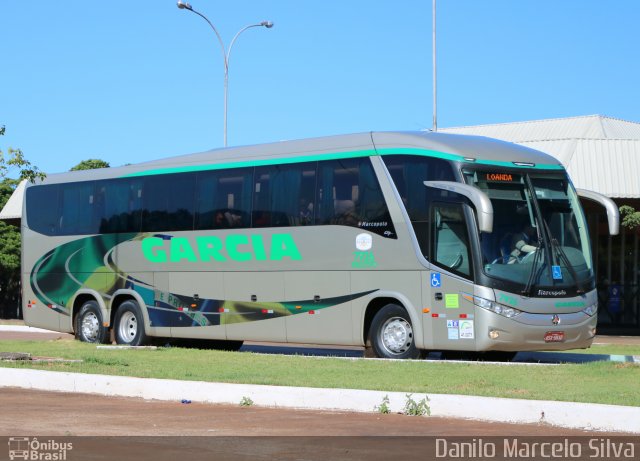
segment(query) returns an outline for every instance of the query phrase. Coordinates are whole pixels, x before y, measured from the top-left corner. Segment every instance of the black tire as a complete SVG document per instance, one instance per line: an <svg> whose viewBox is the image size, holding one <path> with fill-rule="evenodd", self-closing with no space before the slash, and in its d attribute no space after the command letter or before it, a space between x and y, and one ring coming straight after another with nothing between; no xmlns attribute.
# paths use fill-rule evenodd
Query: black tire
<svg viewBox="0 0 640 461"><path fill-rule="evenodd" d="M374 317L369 332L369 342L371 346L371 351L375 357L382 358L405 359L419 359L424 358L425 352L416 348L410 317L404 308L395 304L388 304L381 309Z"/></svg>
<svg viewBox="0 0 640 461"><path fill-rule="evenodd" d="M142 346L146 345L150 342L150 338L146 335L144 323L144 317L138 303L130 300L124 302L119 306L115 316L114 327L116 344L134 346Z"/></svg>
<svg viewBox="0 0 640 461"><path fill-rule="evenodd" d="M83 342L101 344L109 342L110 338L108 327L104 327L103 317L99 306L97 302L93 300L84 303L81 307L75 319L75 337L79 340Z"/></svg>

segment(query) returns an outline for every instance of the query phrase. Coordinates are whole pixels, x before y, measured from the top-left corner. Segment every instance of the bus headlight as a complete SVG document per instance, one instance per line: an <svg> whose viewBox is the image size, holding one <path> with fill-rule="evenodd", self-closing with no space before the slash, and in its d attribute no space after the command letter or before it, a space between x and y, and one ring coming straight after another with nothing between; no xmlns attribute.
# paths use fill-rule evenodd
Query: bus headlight
<svg viewBox="0 0 640 461"><path fill-rule="evenodd" d="M591 316L595 315L596 314L598 309L598 305L597 302L589 306L585 309L583 311L586 315Z"/></svg>
<svg viewBox="0 0 640 461"><path fill-rule="evenodd" d="M479 307L503 316L508 318L512 318L518 315L523 312L514 308L491 301L480 297L474 296L474 304Z"/></svg>

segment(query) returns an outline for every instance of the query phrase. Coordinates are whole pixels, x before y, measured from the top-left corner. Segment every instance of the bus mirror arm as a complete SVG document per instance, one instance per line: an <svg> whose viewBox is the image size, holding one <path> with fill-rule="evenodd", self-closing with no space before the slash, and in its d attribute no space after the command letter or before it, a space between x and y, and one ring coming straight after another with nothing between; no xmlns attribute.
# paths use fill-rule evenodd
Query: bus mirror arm
<svg viewBox="0 0 640 461"><path fill-rule="evenodd" d="M582 189L575 189L580 198L591 200L597 202L605 208L607 215L609 230L610 235L619 235L620 215L618 207L614 201L607 197L599 193L593 191Z"/></svg>
<svg viewBox="0 0 640 461"><path fill-rule="evenodd" d="M449 181L424 181L424 185L428 187L444 190L462 195L468 198L473 204L477 211L477 219L480 232L491 233L493 226L493 209L492 204L488 196L483 192L477 188L466 184Z"/></svg>

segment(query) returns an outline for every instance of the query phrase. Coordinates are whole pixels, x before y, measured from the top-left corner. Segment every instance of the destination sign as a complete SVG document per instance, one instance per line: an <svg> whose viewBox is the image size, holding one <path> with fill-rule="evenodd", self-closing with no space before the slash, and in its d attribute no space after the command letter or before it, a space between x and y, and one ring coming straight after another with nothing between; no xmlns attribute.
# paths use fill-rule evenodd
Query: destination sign
<svg viewBox="0 0 640 461"><path fill-rule="evenodd" d="M482 173L486 182L520 182L521 176L516 174L508 173L486 172L488 173Z"/></svg>

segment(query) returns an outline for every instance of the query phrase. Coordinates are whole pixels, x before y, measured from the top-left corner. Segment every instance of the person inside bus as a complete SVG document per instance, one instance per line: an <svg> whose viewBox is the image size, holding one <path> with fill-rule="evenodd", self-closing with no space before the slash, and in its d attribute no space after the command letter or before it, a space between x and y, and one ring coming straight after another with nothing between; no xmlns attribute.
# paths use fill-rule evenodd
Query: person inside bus
<svg viewBox="0 0 640 461"><path fill-rule="evenodd" d="M536 245L536 237L537 233L535 228L528 223L527 223L521 231L513 234L512 239L512 250L509 257L508 264L512 264L521 261L524 257L538 249Z"/></svg>

